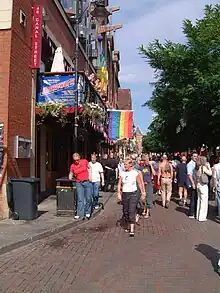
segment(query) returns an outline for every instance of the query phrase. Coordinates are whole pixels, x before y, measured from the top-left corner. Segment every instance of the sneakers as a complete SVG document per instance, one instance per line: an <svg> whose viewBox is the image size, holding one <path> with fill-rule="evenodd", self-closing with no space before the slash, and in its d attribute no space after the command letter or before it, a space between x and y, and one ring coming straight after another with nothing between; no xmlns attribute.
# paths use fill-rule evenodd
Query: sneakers
<svg viewBox="0 0 220 293"><path fill-rule="evenodd" d="M77 220L80 219L80 216L76 215L74 218Z"/></svg>
<svg viewBox="0 0 220 293"><path fill-rule="evenodd" d="M97 210L98 208L99 210L99 205L98 205L93 208Z"/></svg>
<svg viewBox="0 0 220 293"><path fill-rule="evenodd" d="M196 217L192 215L189 216L190 219L194 219Z"/></svg>
<svg viewBox="0 0 220 293"><path fill-rule="evenodd" d="M90 214L86 214L86 218L89 219L90 219L91 215Z"/></svg>

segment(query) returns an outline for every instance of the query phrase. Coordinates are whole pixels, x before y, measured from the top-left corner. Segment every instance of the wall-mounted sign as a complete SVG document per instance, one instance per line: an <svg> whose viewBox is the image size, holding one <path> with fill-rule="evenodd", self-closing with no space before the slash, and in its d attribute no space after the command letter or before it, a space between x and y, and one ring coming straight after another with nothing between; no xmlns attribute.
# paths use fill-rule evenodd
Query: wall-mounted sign
<svg viewBox="0 0 220 293"><path fill-rule="evenodd" d="M1 121L0 123L0 179L2 175L3 162L4 152L3 141L4 129L4 125Z"/></svg>
<svg viewBox="0 0 220 293"><path fill-rule="evenodd" d="M37 102L40 103L58 102L63 103L67 106L74 106L75 102L75 92L76 88L75 81L75 75L73 74L61 75L57 75L53 74L55 75L41 75L40 78L40 83L37 96Z"/></svg>
<svg viewBox="0 0 220 293"><path fill-rule="evenodd" d="M123 28L123 25L115 25L111 26L100 26L97 31L98 35L99 34L110 32L115 31L119 29Z"/></svg>
<svg viewBox="0 0 220 293"><path fill-rule="evenodd" d="M29 159L31 156L31 140L29 139L23 138L25 137L16 136L14 140L14 150L15 154L14 155L16 159Z"/></svg>
<svg viewBox="0 0 220 293"><path fill-rule="evenodd" d="M43 8L40 4L39 6L34 6L33 11L33 20L32 39L32 53L31 68L35 69L39 69L41 66L41 48L42 28L42 22Z"/></svg>

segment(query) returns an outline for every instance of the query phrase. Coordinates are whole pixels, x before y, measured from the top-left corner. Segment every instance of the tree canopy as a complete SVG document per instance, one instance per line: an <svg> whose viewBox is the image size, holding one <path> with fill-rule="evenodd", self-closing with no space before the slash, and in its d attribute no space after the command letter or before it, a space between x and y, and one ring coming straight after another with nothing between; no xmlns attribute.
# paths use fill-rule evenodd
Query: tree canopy
<svg viewBox="0 0 220 293"><path fill-rule="evenodd" d="M142 45L139 47L140 53L143 57L155 71L155 81L153 84L153 91L150 100L145 105L158 114L149 127L149 131L144 139L145 147L153 149L156 145L164 150L165 148L171 151L183 150L197 147L204 143L210 146L214 146L220 144L220 5L206 5L204 18L198 20L194 23L190 20L186 19L183 23L183 33L186 40L184 44L177 43L167 40L162 44L159 40L155 40L146 47Z"/></svg>

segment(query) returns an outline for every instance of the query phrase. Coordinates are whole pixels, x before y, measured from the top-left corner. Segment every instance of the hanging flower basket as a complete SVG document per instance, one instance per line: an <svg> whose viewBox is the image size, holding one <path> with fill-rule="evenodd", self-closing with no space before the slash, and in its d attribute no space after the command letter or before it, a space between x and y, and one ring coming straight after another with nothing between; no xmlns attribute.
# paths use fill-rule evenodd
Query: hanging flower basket
<svg viewBox="0 0 220 293"><path fill-rule="evenodd" d="M67 114L64 110L63 112L64 104L62 103L52 102L50 103L46 103L38 104L36 108L36 114L38 114L40 119L38 122L38 124L42 124L47 117L51 117L55 118L56 122L60 123L63 127L64 126L68 123L67 117Z"/></svg>
<svg viewBox="0 0 220 293"><path fill-rule="evenodd" d="M84 105L84 108L82 114L84 117L88 117L91 122L94 123L99 124L103 124L105 120L105 113L102 107L101 108L98 104L92 103L88 103Z"/></svg>

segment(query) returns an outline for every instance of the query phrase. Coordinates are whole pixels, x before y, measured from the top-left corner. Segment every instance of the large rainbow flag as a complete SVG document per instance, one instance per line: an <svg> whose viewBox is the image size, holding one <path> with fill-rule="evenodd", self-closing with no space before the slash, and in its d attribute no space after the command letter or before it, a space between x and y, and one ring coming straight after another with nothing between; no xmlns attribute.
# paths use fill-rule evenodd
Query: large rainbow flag
<svg viewBox="0 0 220 293"><path fill-rule="evenodd" d="M109 128L108 134L110 139L114 140L119 139L129 139L133 137L133 111L125 110L110 110L109 113Z"/></svg>

